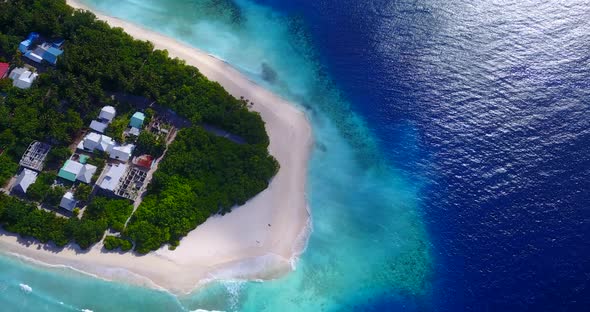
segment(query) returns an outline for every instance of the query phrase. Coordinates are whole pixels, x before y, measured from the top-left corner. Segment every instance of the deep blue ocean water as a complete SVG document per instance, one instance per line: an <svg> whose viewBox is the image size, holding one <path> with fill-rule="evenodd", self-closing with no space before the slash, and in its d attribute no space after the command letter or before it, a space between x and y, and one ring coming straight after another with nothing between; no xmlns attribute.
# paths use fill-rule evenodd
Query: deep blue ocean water
<svg viewBox="0 0 590 312"><path fill-rule="evenodd" d="M104 282L59 271L46 271L4 258L0 271L0 303L11 311L74 311L79 309L141 311L209 310L252 311L584 311L590 310L590 86L590 3L586 1L438 1L268 0L248 1L89 0L85 2L103 11L172 36L221 57L263 85L288 98L307 111L318 143L311 160L309 194L315 229L296 271L279 280L262 283L225 281L183 298L131 286ZM20 289L19 282L32 286L30 295ZM262 68L272 69L274 80L263 74Z"/></svg>

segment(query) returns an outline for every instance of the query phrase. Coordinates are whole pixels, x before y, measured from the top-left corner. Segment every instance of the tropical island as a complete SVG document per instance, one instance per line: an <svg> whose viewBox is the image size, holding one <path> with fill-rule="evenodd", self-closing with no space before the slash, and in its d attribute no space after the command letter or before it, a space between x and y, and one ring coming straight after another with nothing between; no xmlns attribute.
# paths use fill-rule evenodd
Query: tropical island
<svg viewBox="0 0 590 312"><path fill-rule="evenodd" d="M201 52L145 30L138 31L134 25L118 25L137 36L142 33L149 41L136 40L120 28L111 28L114 20L99 21L93 13L72 8L63 1L31 0L0 2L0 187L0 225L6 232L1 238L9 251L47 263L65 265L100 275L98 266L123 268L163 284L158 268L181 271L190 263L206 266L185 278L193 278L179 285L184 291L192 286L211 268L238 261L273 254L282 256L286 263L301 247L301 234L305 234L308 221L304 193L305 169L311 143L309 127L303 115L284 102L249 81L218 60L205 60ZM252 224L236 225L237 231L248 231L247 226L266 226L242 234L244 240L256 234L256 242L231 242L214 248L227 250L200 255L194 248L212 247L194 243L211 237L197 232L227 231L217 235L234 235L234 230L221 225L213 231L207 223L235 223L240 221ZM158 250L158 259L122 254L133 249L136 255ZM225 85L209 80L200 72L204 69L215 69L212 75ZM175 53L172 59L167 50L158 50L152 41ZM36 251L22 246L24 241L38 246ZM180 242L188 235L186 250ZM282 235L274 237L276 224ZM277 153L277 160L269 154L269 149ZM164 256L167 265L157 264ZM240 205L239 211L225 215Z"/></svg>

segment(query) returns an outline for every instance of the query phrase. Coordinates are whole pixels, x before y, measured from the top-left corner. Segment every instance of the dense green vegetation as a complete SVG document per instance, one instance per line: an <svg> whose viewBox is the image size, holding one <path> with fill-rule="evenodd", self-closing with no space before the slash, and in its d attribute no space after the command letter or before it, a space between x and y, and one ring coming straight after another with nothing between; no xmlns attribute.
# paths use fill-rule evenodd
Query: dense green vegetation
<svg viewBox="0 0 590 312"><path fill-rule="evenodd" d="M120 250L125 252L131 250L133 246L130 240L114 236L106 236L104 242L104 248L108 250L115 250L120 249Z"/></svg>
<svg viewBox="0 0 590 312"><path fill-rule="evenodd" d="M236 204L244 204L249 198L268 187L268 178L275 174L278 166L273 157L267 156L261 157L257 146L236 144L224 138L217 137L197 127L182 130L170 146L166 156L156 172L147 196L129 224L126 233L136 244L136 251L143 253L156 249L166 242L175 247L181 238L198 225L204 222L209 216L218 212L226 213Z"/></svg>
<svg viewBox="0 0 590 312"><path fill-rule="evenodd" d="M138 155L148 154L156 158L160 157L163 153L166 147L166 143L163 137L156 136L156 135L148 131L142 131L137 139L136 146L135 154Z"/></svg>
<svg viewBox="0 0 590 312"><path fill-rule="evenodd" d="M77 224L77 219L71 219L61 218L52 213L39 209L34 205L0 193L0 223L5 230L19 234L23 237L28 238L34 238L44 243L51 241L58 246L65 246L70 240L73 234L73 229Z"/></svg>
<svg viewBox="0 0 590 312"><path fill-rule="evenodd" d="M104 220L108 226L114 230L119 231L123 231L124 224L132 212L133 208L128 200L116 200L103 197L96 197L86 209L83 218L97 221L100 220Z"/></svg>
<svg viewBox="0 0 590 312"><path fill-rule="evenodd" d="M34 238L44 243L52 242L59 247L63 247L70 242L76 242L81 248L86 249L100 240L107 227L106 221L103 219L96 220L58 217L55 213L44 210L38 209L36 205L19 200L0 193L0 225L9 232L17 233L23 237L28 238Z"/></svg>
<svg viewBox="0 0 590 312"><path fill-rule="evenodd" d="M47 172L42 172L38 177L36 181L31 185L29 187L27 191L27 197L32 200L39 202L44 203L52 207L58 207L61 199L67 190L63 187L59 186L52 187L53 183L57 176L53 173Z"/></svg>
<svg viewBox="0 0 590 312"><path fill-rule="evenodd" d="M61 168L65 161L70 158L71 154L71 150L69 148L61 146L63 147L55 147L51 149L46 159L45 164L45 169L57 170Z"/></svg>
<svg viewBox="0 0 590 312"><path fill-rule="evenodd" d="M14 174L18 168L18 164L8 157L4 155L0 155L0 187L4 186L7 182Z"/></svg>
<svg viewBox="0 0 590 312"><path fill-rule="evenodd" d="M113 120L106 129L105 134L120 143L124 143L124 138L123 133L127 128L129 123L129 119L130 115L128 114L122 114L113 119Z"/></svg>
<svg viewBox="0 0 590 312"><path fill-rule="evenodd" d="M109 200L105 198L99 198L88 207L82 219L58 217L54 212L38 209L35 205L0 193L0 225L8 231L17 233L24 237L37 239L44 243L51 241L61 248L71 241L77 243L81 248L85 249L98 242L103 236L106 229L110 227L114 229L121 228L132 208L127 200Z"/></svg>
<svg viewBox="0 0 590 312"><path fill-rule="evenodd" d="M77 201L86 202L89 200L92 190L92 186L84 184L80 183L76 188L74 195Z"/></svg>
<svg viewBox="0 0 590 312"><path fill-rule="evenodd" d="M84 249L99 241L108 227L121 231L135 243L137 251L144 253L168 243L175 247L181 238L212 214L229 212L232 206L243 203L268 186L269 179L277 172L278 164L267 152L269 141L260 115L247 110L247 101L234 98L217 83L209 81L198 70L177 59L170 59L166 51L154 51L152 44L135 40L120 29L111 29L105 22L96 21L94 14L71 9L63 0L0 0L0 58L20 66L22 61L17 50L18 45L32 30L47 38L62 38L66 40L65 51L55 68L43 66L39 77L32 88L27 90L16 89L6 80L0 81L0 93L5 93L7 97L0 97L0 149L4 150L0 158L0 183L8 180L17 171L19 158L33 139L49 143L54 147L46 163L49 169L56 170L69 155L67 147L96 116L103 105L114 105L120 116L133 110L129 103L120 103L108 95L115 93L131 94L146 97L172 109L195 124L205 122L243 137L248 144L240 145L207 133L197 126L181 130L168 152L148 191L148 195L125 230L124 223L131 212L131 205L125 200L114 200L98 197L89 204L81 219L57 217L53 212L38 209L34 204L0 194L0 224L4 229L45 242L52 241L59 247L74 241ZM64 188L51 187L49 174L43 174L31 188L30 199L54 206ZM163 143L145 131L138 139L138 151L158 156L164 151ZM129 120L120 118L107 128L118 141ZM109 237L109 247L126 249L131 245ZM103 155L91 159L101 170L105 163ZM79 199L87 198L87 190L78 188L76 195Z"/></svg>

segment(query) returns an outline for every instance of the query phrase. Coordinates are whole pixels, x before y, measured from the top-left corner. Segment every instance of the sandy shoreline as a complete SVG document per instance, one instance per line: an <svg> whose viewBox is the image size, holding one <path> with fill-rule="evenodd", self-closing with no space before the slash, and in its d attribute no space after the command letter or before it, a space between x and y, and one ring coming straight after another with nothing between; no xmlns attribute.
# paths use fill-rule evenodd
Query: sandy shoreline
<svg viewBox="0 0 590 312"><path fill-rule="evenodd" d="M303 251L310 228L310 219L305 192L307 165L312 144L311 128L304 114L289 103L252 82L226 63L190 46L122 20L94 12L99 19L106 21L112 26L123 28L135 38L152 42L157 49L167 49L171 57L177 57L198 68L208 78L218 82L235 97L243 96L255 103L253 109L261 114L270 137L270 152L279 161L281 168L268 189L228 215L212 217L182 240L179 247L173 252L164 248L144 256L135 256L131 254L104 253L100 244L86 252L80 252L72 247L59 251L35 244L26 245L13 235L0 233L0 251L52 266L70 267L104 279L129 282L155 288L162 288L175 293L188 293L204 282L217 279L267 279L279 276L291 270L293 260ZM68 5L77 8L88 8L76 1L67 0Z"/></svg>

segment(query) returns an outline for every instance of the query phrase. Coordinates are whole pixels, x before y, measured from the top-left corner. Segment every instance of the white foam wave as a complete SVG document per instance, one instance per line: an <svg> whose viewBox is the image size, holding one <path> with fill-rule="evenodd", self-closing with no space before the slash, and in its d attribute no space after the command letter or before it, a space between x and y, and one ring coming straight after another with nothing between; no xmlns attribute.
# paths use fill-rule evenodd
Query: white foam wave
<svg viewBox="0 0 590 312"><path fill-rule="evenodd" d="M310 217L306 220L308 221L296 238L295 243L292 248L292 255L289 260L292 270L296 270L296 265L300 257L307 249L310 237L313 231L313 222L311 216L310 209L308 205L306 205L306 209L307 209Z"/></svg>
<svg viewBox="0 0 590 312"><path fill-rule="evenodd" d="M70 270L77 273L88 276L108 282L112 282L114 280L104 277L107 276L117 277L117 280L122 282L127 281L131 284L138 285L143 285L146 287L169 293L170 291L154 282L150 279L142 275L137 274L128 270L120 268L113 268L103 267L101 271L101 275L94 274L75 267L63 264L51 264L13 252L9 252L4 254L6 254L36 265L56 269L61 269Z"/></svg>
<svg viewBox="0 0 590 312"><path fill-rule="evenodd" d="M31 293L33 290L31 286L30 288L30 286L26 284L20 283L19 285L20 289L26 293Z"/></svg>

